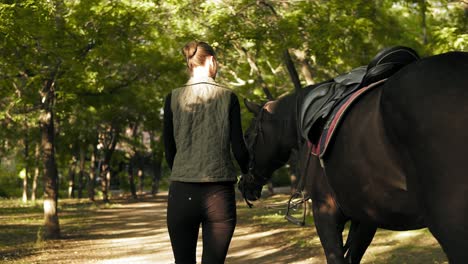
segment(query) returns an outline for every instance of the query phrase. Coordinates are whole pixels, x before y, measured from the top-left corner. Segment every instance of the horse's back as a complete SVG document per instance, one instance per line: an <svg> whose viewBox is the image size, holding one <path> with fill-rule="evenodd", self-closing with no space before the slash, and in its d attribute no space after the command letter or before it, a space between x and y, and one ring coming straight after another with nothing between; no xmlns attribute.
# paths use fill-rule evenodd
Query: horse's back
<svg viewBox="0 0 468 264"><path fill-rule="evenodd" d="M432 174L436 171L443 174L450 170L458 169L463 174L467 173L463 178L468 187L468 156L465 154L468 149L468 53L458 52L453 52L427 58L404 69L388 81L384 88L381 100L382 113L385 127L393 141L414 160L416 166L422 166L426 168L433 167ZM446 177L452 178L459 177L454 175L447 175Z"/></svg>
<svg viewBox="0 0 468 264"><path fill-rule="evenodd" d="M468 104L468 53L458 52L453 52L426 58L405 68L389 80L385 86L381 99L383 120L388 134L401 154L405 164L409 190L415 192L424 211L426 223L439 241L440 241L451 261L457 262L464 258L468 257L468 243L465 239L468 235L468 183Z"/></svg>
<svg viewBox="0 0 468 264"><path fill-rule="evenodd" d="M392 104L397 103L404 107L408 105L423 106L422 103L431 105L438 102L445 106L447 98L455 102L461 100L467 100L468 96L468 52L451 52L422 59L406 67L389 79L383 94L383 100L390 100ZM408 100L414 100L419 99L420 103ZM434 99L444 99L435 101Z"/></svg>

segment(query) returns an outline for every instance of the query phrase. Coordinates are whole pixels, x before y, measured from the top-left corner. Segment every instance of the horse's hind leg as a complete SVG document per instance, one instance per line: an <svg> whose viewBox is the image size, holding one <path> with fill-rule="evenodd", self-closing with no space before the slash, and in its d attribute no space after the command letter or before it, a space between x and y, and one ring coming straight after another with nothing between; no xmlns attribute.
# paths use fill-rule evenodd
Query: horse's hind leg
<svg viewBox="0 0 468 264"><path fill-rule="evenodd" d="M313 211L315 226L327 259L327 263L332 264L345 264L342 234L346 220L337 207L332 198L328 199L322 200L313 200Z"/></svg>
<svg viewBox="0 0 468 264"><path fill-rule="evenodd" d="M423 213L424 219L429 229L438 241L446 254L448 259L451 264L468 263L468 201L467 197L468 189L468 177L465 152L468 147L468 136L462 141L450 144L446 143L439 147L441 152L431 151L432 149L426 152L420 151L412 156L415 161L417 171L414 175L418 182L419 191L417 192ZM449 130L454 135L455 128ZM447 138L451 136L447 134ZM447 155L439 155L443 153Z"/></svg>
<svg viewBox="0 0 468 264"><path fill-rule="evenodd" d="M349 234L347 240L346 244L349 244L349 248L346 254L345 258L347 262L351 264L360 263L361 260L364 254L372 240L376 232L377 227L372 225L355 222L352 222Z"/></svg>
<svg viewBox="0 0 468 264"><path fill-rule="evenodd" d="M433 157L428 154L422 155L429 162L425 163L418 160L418 179L420 183L420 189L418 193L425 221L430 231L438 241L446 254L448 259L451 264L468 263L468 200L466 195L468 192L468 175L466 171L468 168L465 166L462 154L454 155L448 150L442 153L448 153L451 155ZM468 144L464 144L465 151ZM453 150L457 149L453 146Z"/></svg>
<svg viewBox="0 0 468 264"><path fill-rule="evenodd" d="M467 226L468 220L468 207L466 197L451 201L439 202L432 201L433 207L429 209L428 227L431 232L440 243L448 258L450 264L468 263L468 230Z"/></svg>

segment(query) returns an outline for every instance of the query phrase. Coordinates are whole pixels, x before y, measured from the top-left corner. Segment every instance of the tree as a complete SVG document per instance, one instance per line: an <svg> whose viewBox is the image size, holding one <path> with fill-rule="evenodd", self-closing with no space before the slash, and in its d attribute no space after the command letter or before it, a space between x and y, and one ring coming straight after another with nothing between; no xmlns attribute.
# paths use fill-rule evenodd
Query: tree
<svg viewBox="0 0 468 264"><path fill-rule="evenodd" d="M2 79L2 92L4 96L2 115L12 122L25 118L41 129L41 144L44 191L45 238L55 238L60 236L57 207L58 197L58 185L57 150L68 152L67 148L56 147L57 136L66 140L68 136L78 136L85 145L92 142L92 134L101 136L101 143L108 147L104 150L102 176L107 175L112 154L121 132L135 115L135 111L128 111L141 100L136 92L152 87L160 75L162 63L154 63L161 55L158 50L153 35L158 19L149 19L150 12L146 12L143 5L131 6L127 3L108 1L35 1L31 0L2 4L2 31L5 38L1 51L4 59L0 66L4 75ZM98 117L88 119L85 130L82 126L75 126L73 130L66 126L79 116L71 111L75 109L82 113L94 109L101 112ZM104 187L104 200L108 190ZM164 43L167 39L156 40ZM135 97L134 101L127 100Z"/></svg>
<svg viewBox="0 0 468 264"><path fill-rule="evenodd" d="M9 116L9 111L15 111L19 113L28 113L32 111L37 112L36 116L41 133L41 142L44 182L44 202L45 236L49 238L58 238L60 234L57 211L58 188L57 183L57 170L55 161L54 120L53 106L55 102L55 91L58 79L62 73L62 58L60 40L66 41L58 36L63 24L59 17L60 10L59 5L26 2L22 3L14 3L10 5L3 5L2 14L4 31L17 34L6 34L2 49L4 61L3 67L9 74L5 80L11 107L6 110L5 115ZM22 19L14 19L18 16Z"/></svg>
<svg viewBox="0 0 468 264"><path fill-rule="evenodd" d="M51 1L28 0L22 1L9 0L0 4L0 33L3 40L0 44L0 122L3 128L0 132L0 150L5 158L18 163L10 174L16 177L21 169L26 168L26 176L23 181L24 191L28 191L32 177L37 179L41 168L44 188L46 237L59 237L58 209L59 172L63 176L70 170L69 161L75 159L79 168L72 185L77 187L79 198L86 180L88 199L95 200L95 180L101 180L103 199L107 201L110 177L118 171L120 162L127 162L138 156L150 157L154 168L152 192L156 193L163 157L163 150L161 137L163 99L172 89L180 86L186 81L185 62L180 51L185 43L194 39L207 41L215 47L221 64L218 81L232 88L239 96L258 101L269 100L264 92L268 87L274 98L294 90L284 63L283 53L287 50L298 67L302 86L327 79L361 65L365 65L380 49L393 45L411 46L424 56L456 49L467 50L467 6L463 1L433 0L366 1L362 0L344 1L333 0L307 1L230 1L174 1L55 0ZM138 128L134 135L127 135L126 130ZM250 116L244 113L242 122L247 123Z"/></svg>

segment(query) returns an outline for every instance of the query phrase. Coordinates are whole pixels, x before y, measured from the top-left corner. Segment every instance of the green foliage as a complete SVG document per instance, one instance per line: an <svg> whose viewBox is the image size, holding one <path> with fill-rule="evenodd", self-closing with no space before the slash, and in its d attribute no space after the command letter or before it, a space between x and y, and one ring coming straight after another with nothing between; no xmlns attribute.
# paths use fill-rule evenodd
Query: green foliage
<svg viewBox="0 0 468 264"><path fill-rule="evenodd" d="M290 172L288 168L284 167L283 167L276 171L275 171L272 177L271 181L274 187L282 186L290 186L291 184Z"/></svg>
<svg viewBox="0 0 468 264"><path fill-rule="evenodd" d="M186 82L185 62L180 51L185 43L195 39L209 42L216 48L220 64L220 70L217 80L233 89L239 96L259 102L267 100L262 88L269 88L275 97L292 91L293 87L283 63L283 52L288 49L293 56L303 85L324 80L366 63L381 49L393 45L405 45L413 48L425 56L453 50L468 50L468 43L466 5L461 1L437 0L418 1L414 0L344 1L335 0L305 1L252 1L248 0L208 1L170 0L166 1L56 0L50 1L28 0L10 0L0 3L0 122L3 128L0 132L0 152L3 157L21 162L21 168L38 166L35 150L40 141L38 119L42 111L43 89L46 80L54 80L57 160L63 183L71 160L78 157L80 148L86 149L86 170L91 169L90 156L95 146L112 137L114 132L119 134L118 150L123 152L126 160L137 153L152 154L155 160L162 160L163 150L161 138L162 115L161 110L165 97L170 91ZM4 191L22 187L7 173L1 173L0 182L8 182L10 187L0 187L6 195L16 195L21 191ZM243 124L252 117L243 111ZM101 148L97 158L102 159L106 149ZM113 157L115 164L122 160L120 154ZM138 127L136 135L127 132L134 127ZM169 175L167 168L162 174Z"/></svg>
<svg viewBox="0 0 468 264"><path fill-rule="evenodd" d="M5 157L0 164L0 198L3 197L5 198L18 197L21 195L21 191L22 180L18 176L21 169L21 163L15 162L13 155L9 157Z"/></svg>

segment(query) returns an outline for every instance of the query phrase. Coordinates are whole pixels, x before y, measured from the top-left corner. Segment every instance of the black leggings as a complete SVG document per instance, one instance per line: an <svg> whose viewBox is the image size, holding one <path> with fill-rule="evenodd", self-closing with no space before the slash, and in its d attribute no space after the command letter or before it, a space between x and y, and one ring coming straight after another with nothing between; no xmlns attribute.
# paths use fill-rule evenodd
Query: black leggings
<svg viewBox="0 0 468 264"><path fill-rule="evenodd" d="M169 193L167 215L167 223L176 264L191 264L196 263L196 247L200 223L202 226L202 235L203 243L202 264L219 264L224 263L229 246L236 224L236 208L234 186L233 182L211 183L193 183L177 182L175 181L170 184Z"/></svg>

